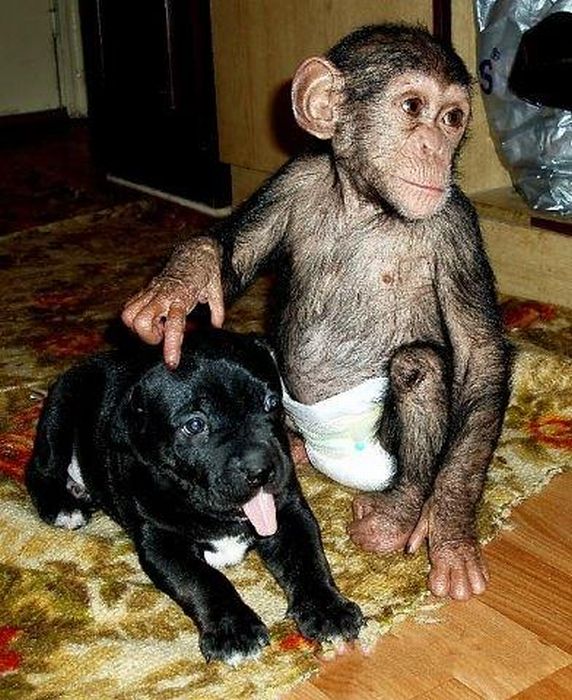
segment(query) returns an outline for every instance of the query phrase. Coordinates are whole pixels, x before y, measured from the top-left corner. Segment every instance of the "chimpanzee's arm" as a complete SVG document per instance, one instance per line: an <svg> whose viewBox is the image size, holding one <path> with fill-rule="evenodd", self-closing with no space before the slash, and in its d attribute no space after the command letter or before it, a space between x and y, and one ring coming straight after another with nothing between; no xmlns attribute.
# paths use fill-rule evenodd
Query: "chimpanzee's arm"
<svg viewBox="0 0 572 700"><path fill-rule="evenodd" d="M178 364L187 314L199 303L209 303L213 325L221 326L224 319L224 301L238 294L252 279L260 267L280 245L286 228L290 209L296 200L296 191L300 184L295 160L283 168L226 220L204 235L192 237L176 248L163 271L143 290L127 302L122 317L127 326L136 332L147 342L156 344L164 340L164 357L169 366L174 367Z"/></svg>
<svg viewBox="0 0 572 700"><path fill-rule="evenodd" d="M435 483L432 510L433 523L432 544L437 547L442 543L465 539L474 540L475 511L481 495L488 466L497 442L508 397L509 365L508 349L502 334L502 328L496 301L493 275L483 249L477 217L470 204L462 200L449 240L443 240L445 247L438 263L437 289L444 322L451 348L451 368L452 376L449 437Z"/></svg>
<svg viewBox="0 0 572 700"><path fill-rule="evenodd" d="M297 184L296 162L291 162L279 171L248 199L228 218L213 228L210 232L211 237L217 242L221 257L221 270L224 298L227 303L232 300L244 290L263 266L280 248L288 222L290 212L295 205Z"/></svg>

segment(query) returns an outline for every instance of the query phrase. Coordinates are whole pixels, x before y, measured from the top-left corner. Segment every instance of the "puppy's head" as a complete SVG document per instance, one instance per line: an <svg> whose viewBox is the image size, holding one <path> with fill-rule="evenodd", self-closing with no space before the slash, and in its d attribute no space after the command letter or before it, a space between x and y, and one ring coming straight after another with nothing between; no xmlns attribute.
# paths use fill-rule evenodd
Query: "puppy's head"
<svg viewBox="0 0 572 700"><path fill-rule="evenodd" d="M139 460L160 479L170 481L173 487L185 492L191 508L197 511L227 517L248 518L260 535L271 535L276 528L275 497L280 494L291 477L293 468L283 421L279 373L270 352L262 342L254 337L219 331L192 334L177 370L169 371L161 361L153 366L132 389L129 404L131 415L131 442Z"/></svg>

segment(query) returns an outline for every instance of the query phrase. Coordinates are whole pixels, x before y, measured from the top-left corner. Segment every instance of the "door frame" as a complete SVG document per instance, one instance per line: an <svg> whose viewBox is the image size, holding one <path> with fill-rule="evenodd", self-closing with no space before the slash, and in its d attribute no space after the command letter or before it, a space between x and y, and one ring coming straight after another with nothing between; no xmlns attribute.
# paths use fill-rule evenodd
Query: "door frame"
<svg viewBox="0 0 572 700"><path fill-rule="evenodd" d="M87 117L87 98L83 52L83 46L80 19L79 0L51 0L52 11L54 40L59 84L60 88L61 104L71 118Z"/></svg>

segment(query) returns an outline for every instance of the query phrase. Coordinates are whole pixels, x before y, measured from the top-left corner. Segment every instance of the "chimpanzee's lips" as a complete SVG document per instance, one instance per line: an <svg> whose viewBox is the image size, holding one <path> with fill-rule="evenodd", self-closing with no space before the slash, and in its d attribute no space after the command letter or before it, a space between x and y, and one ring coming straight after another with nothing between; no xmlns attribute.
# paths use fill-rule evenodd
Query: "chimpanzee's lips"
<svg viewBox="0 0 572 700"><path fill-rule="evenodd" d="M398 179L407 184L429 192L432 192L436 194L442 194L445 190L444 186L439 186L419 183L408 180L397 175L397 179Z"/></svg>

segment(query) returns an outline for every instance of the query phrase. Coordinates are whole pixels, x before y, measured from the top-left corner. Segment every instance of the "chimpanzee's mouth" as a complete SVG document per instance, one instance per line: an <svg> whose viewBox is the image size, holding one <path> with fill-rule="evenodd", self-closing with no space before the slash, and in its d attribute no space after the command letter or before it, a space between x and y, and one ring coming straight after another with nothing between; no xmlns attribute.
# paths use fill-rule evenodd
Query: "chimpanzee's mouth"
<svg viewBox="0 0 572 700"><path fill-rule="evenodd" d="M443 194L445 190L444 187L413 182L399 176L397 176L397 179L411 186L421 189L425 191L430 192L437 194Z"/></svg>

